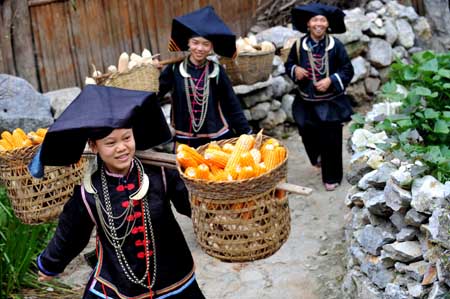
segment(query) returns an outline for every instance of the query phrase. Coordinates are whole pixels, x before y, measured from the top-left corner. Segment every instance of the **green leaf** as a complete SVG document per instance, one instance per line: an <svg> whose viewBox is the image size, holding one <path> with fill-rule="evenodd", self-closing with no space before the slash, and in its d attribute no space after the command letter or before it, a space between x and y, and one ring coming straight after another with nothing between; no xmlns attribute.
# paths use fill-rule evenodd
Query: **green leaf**
<svg viewBox="0 0 450 299"><path fill-rule="evenodd" d="M444 114L442 116L444 120L449 121L450 121L450 111L445 111L441 112Z"/></svg>
<svg viewBox="0 0 450 299"><path fill-rule="evenodd" d="M411 91L415 94L421 96L431 96L431 90L425 87L419 86L417 86Z"/></svg>
<svg viewBox="0 0 450 299"><path fill-rule="evenodd" d="M397 89L397 85L395 81L390 81L383 85L382 90L385 93L395 93Z"/></svg>
<svg viewBox="0 0 450 299"><path fill-rule="evenodd" d="M356 114L351 115L351 119L355 122L359 124L364 124L365 122L365 118L362 114L358 113L354 113Z"/></svg>
<svg viewBox="0 0 450 299"><path fill-rule="evenodd" d="M406 119L408 120L401 120L396 123L402 128L407 128L412 127L412 123L410 119Z"/></svg>
<svg viewBox="0 0 450 299"><path fill-rule="evenodd" d="M423 71L436 72L438 71L438 60L435 58L426 62L419 67L419 70Z"/></svg>
<svg viewBox="0 0 450 299"><path fill-rule="evenodd" d="M450 89L450 83L444 83L443 86L444 89Z"/></svg>
<svg viewBox="0 0 450 299"><path fill-rule="evenodd" d="M438 74L440 76L450 79L450 70L448 69L439 69Z"/></svg>
<svg viewBox="0 0 450 299"><path fill-rule="evenodd" d="M418 79L419 78L419 74L414 70L409 68L407 70L406 68L403 72L404 79L408 81L413 81Z"/></svg>
<svg viewBox="0 0 450 299"><path fill-rule="evenodd" d="M432 130L436 133L444 134L448 134L450 132L449 128L447 124L444 120L443 120L440 119L435 122L434 130Z"/></svg>
<svg viewBox="0 0 450 299"><path fill-rule="evenodd" d="M440 113L434 110L435 109L428 108L426 110L425 108L424 115L426 119L437 119L439 117Z"/></svg>

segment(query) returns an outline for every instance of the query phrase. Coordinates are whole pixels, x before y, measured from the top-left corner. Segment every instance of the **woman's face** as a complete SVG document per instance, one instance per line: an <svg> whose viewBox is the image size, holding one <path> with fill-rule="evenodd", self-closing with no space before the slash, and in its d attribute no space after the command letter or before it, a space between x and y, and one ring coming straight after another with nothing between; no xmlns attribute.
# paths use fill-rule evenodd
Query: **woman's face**
<svg viewBox="0 0 450 299"><path fill-rule="evenodd" d="M189 39L188 45L190 50L191 56L191 61L195 64L200 64L204 62L206 58L212 50L213 46L212 42L202 37L194 37Z"/></svg>
<svg viewBox="0 0 450 299"><path fill-rule="evenodd" d="M98 153L109 171L118 174L126 175L128 172L133 158L135 154L135 142L132 129L114 129L109 135L102 139L97 140L90 143L91 148L94 153Z"/></svg>
<svg viewBox="0 0 450 299"><path fill-rule="evenodd" d="M318 15L313 17L309 20L307 24L310 34L313 39L318 40L322 39L326 33L329 26L329 25L328 21L326 17L321 15Z"/></svg>

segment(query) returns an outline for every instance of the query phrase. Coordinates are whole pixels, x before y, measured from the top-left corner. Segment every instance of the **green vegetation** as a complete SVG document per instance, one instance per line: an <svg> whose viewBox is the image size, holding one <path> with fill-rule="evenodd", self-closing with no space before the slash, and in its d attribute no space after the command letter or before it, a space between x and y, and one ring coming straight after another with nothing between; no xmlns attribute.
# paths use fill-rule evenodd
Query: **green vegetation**
<svg viewBox="0 0 450 299"><path fill-rule="evenodd" d="M450 57L450 53L438 54L431 51L425 51L414 54L410 64L398 61L391 65L390 82L384 84L381 90L380 98L389 101L401 101L402 105L398 114L389 116L383 121L375 124L375 130L380 131L384 130L390 137L390 145L386 148L395 155L411 161L421 160L426 168L425 172L432 175L442 182L450 180ZM357 115L354 119L354 128L362 127L361 117ZM406 88L408 92L406 96L397 90L397 85L401 85Z"/></svg>
<svg viewBox="0 0 450 299"><path fill-rule="evenodd" d="M37 287L37 276L33 268L35 268L34 263L36 256L45 246L54 230L54 224L48 224L32 226L23 224L15 217L4 189L0 187L0 279L1 283L0 290L0 298L12 298L14 293L24 287Z"/></svg>

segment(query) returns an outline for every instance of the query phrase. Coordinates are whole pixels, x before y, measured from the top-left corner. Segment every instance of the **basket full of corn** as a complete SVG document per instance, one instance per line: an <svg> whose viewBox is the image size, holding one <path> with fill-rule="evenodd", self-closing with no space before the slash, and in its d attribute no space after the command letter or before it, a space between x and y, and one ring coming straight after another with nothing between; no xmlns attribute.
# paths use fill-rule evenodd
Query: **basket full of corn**
<svg viewBox="0 0 450 299"><path fill-rule="evenodd" d="M192 220L197 240L202 248L206 253L223 261L234 262L240 262L251 261L268 257L277 251L287 239L290 231L290 213L286 193L276 188L278 183L286 181L288 151L278 140L261 134L255 135L244 135L239 137L210 143L195 149L183 144L177 147L177 167L189 191L192 211Z"/></svg>
<svg viewBox="0 0 450 299"><path fill-rule="evenodd" d="M5 131L1 133L0 146L0 182L5 188L15 215L22 223L29 224L36 224L49 222L57 218L62 210L65 203L71 196L75 185L81 183L85 163L83 158L78 162L68 166L59 166L45 167L44 177L40 179L32 177L28 169L28 164L36 153L40 146L45 136L47 130L44 128L40 128L27 134L20 128L15 128L13 132Z"/></svg>

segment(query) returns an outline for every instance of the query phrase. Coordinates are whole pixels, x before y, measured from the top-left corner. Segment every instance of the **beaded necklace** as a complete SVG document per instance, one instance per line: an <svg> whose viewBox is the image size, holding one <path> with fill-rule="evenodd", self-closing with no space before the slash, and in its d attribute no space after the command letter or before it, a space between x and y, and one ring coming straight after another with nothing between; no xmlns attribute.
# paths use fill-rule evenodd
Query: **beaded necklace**
<svg viewBox="0 0 450 299"><path fill-rule="evenodd" d="M312 79L314 84L318 83L317 82L316 76L316 72L321 76L325 75L325 77L329 77L329 57L327 49L329 41L328 40L328 36L326 36L325 45L325 52L323 56L319 58L316 58L313 56L311 47L307 46L307 54L309 63L311 67L312 73Z"/></svg>
<svg viewBox="0 0 450 299"><path fill-rule="evenodd" d="M207 62L204 70L202 74L199 78L196 85L193 81L192 76L184 77L184 85L188 108L191 120L192 128L195 133L199 132L203 125L206 118L208 106L209 98L209 90L210 86L209 77L209 62ZM198 121L195 116L193 106L196 105L200 107L200 116ZM187 73L188 56L184 62L186 73ZM200 83L203 79L204 83L203 88L199 87Z"/></svg>
<svg viewBox="0 0 450 299"><path fill-rule="evenodd" d="M156 251L154 234L151 221L151 217L148 204L147 195L142 198L142 218L144 230L146 268L142 277L138 278L130 266L122 249L123 244L133 229L136 221L135 217L132 223L128 222L127 226L123 235L118 237L117 231L126 221L127 217L133 213L133 199L129 199L129 203L123 214L116 216L113 215L111 201L107 184L104 166L102 164L101 173L101 182L105 207L101 202L98 193L95 189L94 195L98 216L99 214L100 223L110 244L114 247L119 264L128 280L145 288L151 290L155 283L157 267L156 260ZM150 242L152 246L153 264L154 264L152 278L148 285L144 283L145 279L149 277L150 269ZM139 181L143 183L144 177L144 173L142 164L138 159L134 159L138 170ZM113 220L119 220L122 216L124 218L121 224L116 227ZM132 198L139 190L129 197ZM106 214L106 220L104 216Z"/></svg>

